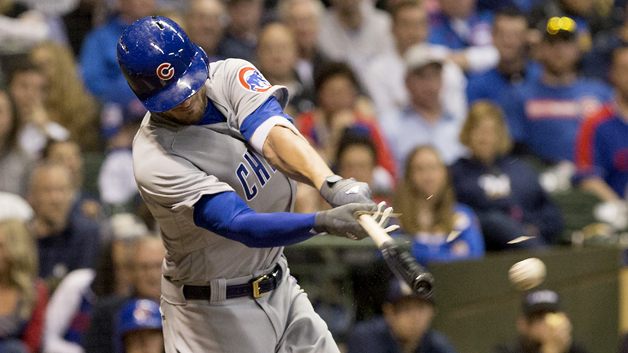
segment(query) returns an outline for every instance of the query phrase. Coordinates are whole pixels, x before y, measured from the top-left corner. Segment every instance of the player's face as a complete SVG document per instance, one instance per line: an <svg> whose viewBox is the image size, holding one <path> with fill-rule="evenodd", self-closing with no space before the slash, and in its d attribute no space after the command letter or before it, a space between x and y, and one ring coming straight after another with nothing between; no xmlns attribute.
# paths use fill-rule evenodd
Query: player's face
<svg viewBox="0 0 628 353"><path fill-rule="evenodd" d="M433 195L438 195L445 185L447 175L446 168L436 153L430 149L423 149L414 155L411 166L411 178L416 188L423 196L427 197Z"/></svg>
<svg viewBox="0 0 628 353"><path fill-rule="evenodd" d="M527 23L524 17L516 17L500 16L496 18L493 27L493 41L495 46L499 52L501 61L512 61L517 59L523 55L527 41Z"/></svg>
<svg viewBox="0 0 628 353"><path fill-rule="evenodd" d="M354 145L346 149L340 157L338 162L339 170L339 174L344 178L354 178L360 182L371 183L373 171L375 167L375 157L370 149L361 145Z"/></svg>
<svg viewBox="0 0 628 353"><path fill-rule="evenodd" d="M427 38L429 30L429 26L427 12L424 7L414 6L416 7L408 7L400 11L397 15L392 29L398 46L401 48L408 48L413 45L424 42Z"/></svg>
<svg viewBox="0 0 628 353"><path fill-rule="evenodd" d="M157 114L179 124L186 125L193 125L197 123L202 119L208 103L206 93L206 87L204 86L192 96L174 108L164 112Z"/></svg>
<svg viewBox="0 0 628 353"><path fill-rule="evenodd" d="M497 152L496 149L499 136L498 131L499 126L496 120L491 117L484 117L478 121L476 125L471 129L470 136L469 146L474 156L482 160L492 160L495 156Z"/></svg>

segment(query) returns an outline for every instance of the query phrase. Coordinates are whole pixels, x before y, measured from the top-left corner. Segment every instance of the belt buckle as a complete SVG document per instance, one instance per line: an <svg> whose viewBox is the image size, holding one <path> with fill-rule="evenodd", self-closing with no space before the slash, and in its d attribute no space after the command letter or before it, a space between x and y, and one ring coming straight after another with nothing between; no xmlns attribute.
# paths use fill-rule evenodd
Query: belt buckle
<svg viewBox="0 0 628 353"><path fill-rule="evenodd" d="M263 275L257 279L252 283L253 287L253 297L255 298L259 298L263 296L268 293L260 293L259 283L264 280L270 278L268 275Z"/></svg>

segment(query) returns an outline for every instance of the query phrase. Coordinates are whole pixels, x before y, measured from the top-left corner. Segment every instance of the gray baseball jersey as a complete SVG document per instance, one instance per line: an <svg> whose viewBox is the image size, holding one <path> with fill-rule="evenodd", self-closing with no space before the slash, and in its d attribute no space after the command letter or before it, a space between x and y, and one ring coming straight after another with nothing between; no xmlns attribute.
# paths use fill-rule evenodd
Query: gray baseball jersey
<svg viewBox="0 0 628 353"><path fill-rule="evenodd" d="M256 146L255 139L265 138L270 128L276 124L282 124L295 129L285 117L271 118L258 127L249 144L240 130L247 117L273 95L283 107L288 97L286 88L281 86L270 86L250 63L236 58L210 64L206 86L209 99L226 120L205 125L184 126L169 121L156 115L147 114L133 143L133 155L134 173L141 195L159 224L167 251L162 272L171 282L185 284L205 284L216 278L233 278L249 275L275 264L283 248L249 248L241 243L227 239L195 225L193 219L193 206L203 195L234 191L254 210L261 213L290 211L296 194L296 183L269 165L260 152L263 141ZM250 79L246 76L251 73L259 76Z"/></svg>
<svg viewBox="0 0 628 353"><path fill-rule="evenodd" d="M194 205L204 195L234 191L255 211L262 213L292 211L297 184L268 164L260 151L271 128L279 124L298 132L283 115L256 120L253 113L272 96L284 107L287 102L287 89L281 86L271 86L251 64L242 60L230 59L210 64L207 83L208 109L199 125L182 126L156 115L147 114L133 143L134 173L142 196L159 224L167 251L163 267L161 310L166 353L216 352L221 353L313 352L340 353L325 323L315 312L306 295L294 281L289 279L289 270L281 248L251 248L196 226L193 219ZM245 297L226 299L226 287L232 284L242 284L271 271L278 263L284 271L281 281L276 289L259 298ZM187 300L183 294L183 285L210 285L212 297L208 300Z"/></svg>

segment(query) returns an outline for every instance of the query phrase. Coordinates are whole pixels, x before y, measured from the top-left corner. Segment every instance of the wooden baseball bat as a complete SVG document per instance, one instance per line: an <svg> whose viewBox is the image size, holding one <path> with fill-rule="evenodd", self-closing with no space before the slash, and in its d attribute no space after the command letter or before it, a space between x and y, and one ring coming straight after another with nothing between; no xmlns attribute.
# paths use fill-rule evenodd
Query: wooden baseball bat
<svg viewBox="0 0 628 353"><path fill-rule="evenodd" d="M434 280L432 275L423 267L415 261L411 254L404 250L398 248L395 242L377 222L373 218L365 214L358 216L358 221L373 240L376 245L380 250L388 266L392 271L396 277L408 284L412 288L415 293L423 298L428 298L433 294Z"/></svg>

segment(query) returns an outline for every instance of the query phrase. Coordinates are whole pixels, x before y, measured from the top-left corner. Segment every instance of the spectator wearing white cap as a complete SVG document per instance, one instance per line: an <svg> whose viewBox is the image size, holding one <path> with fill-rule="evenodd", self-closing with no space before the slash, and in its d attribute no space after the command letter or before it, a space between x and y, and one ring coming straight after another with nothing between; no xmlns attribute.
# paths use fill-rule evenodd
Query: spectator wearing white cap
<svg viewBox="0 0 628 353"><path fill-rule="evenodd" d="M453 115L439 98L443 89L443 67L447 53L427 44L419 44L408 49L405 58L407 72L405 79L405 84L410 96L409 104L402 108L383 118L382 125L390 143L394 154L399 166L405 165L405 160L409 152L415 147L421 145L431 145L437 150L444 162L448 165L452 163L464 154L466 148L458 141L458 136L464 121L464 116Z"/></svg>
<svg viewBox="0 0 628 353"><path fill-rule="evenodd" d="M370 62L364 71L357 73L374 104L377 116L381 117L393 110L406 106L409 101L409 94L404 82L406 75L406 66L404 60L404 56L412 46L426 42L429 34L429 23L427 6L421 2L409 0L404 0L392 6L389 10L393 20L392 31L395 41L395 49L379 55ZM444 102L448 103L445 106L452 114L462 116L466 115L466 90L467 80L463 72L457 64L450 60L446 60L442 65L443 87L440 98ZM429 45L441 51L449 51L445 46Z"/></svg>

